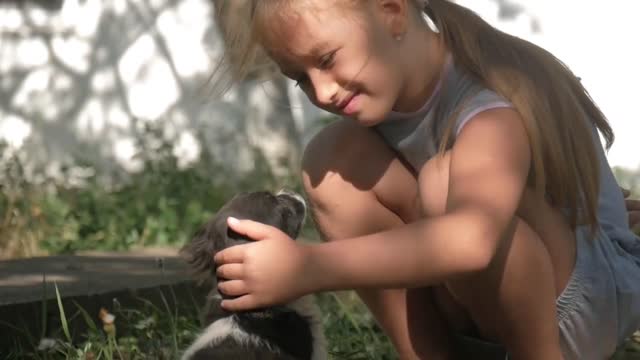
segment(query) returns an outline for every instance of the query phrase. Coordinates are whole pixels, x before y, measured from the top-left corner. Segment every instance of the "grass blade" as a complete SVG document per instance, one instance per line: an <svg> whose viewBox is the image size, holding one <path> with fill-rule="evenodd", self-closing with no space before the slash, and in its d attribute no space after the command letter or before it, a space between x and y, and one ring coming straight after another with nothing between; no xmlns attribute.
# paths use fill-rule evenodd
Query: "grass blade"
<svg viewBox="0 0 640 360"><path fill-rule="evenodd" d="M43 293L42 294L41 322L41 338L44 338L46 336L47 328L47 305L48 301L47 297L46 278L46 273L43 273L42 286Z"/></svg>
<svg viewBox="0 0 640 360"><path fill-rule="evenodd" d="M56 297L60 314L60 318L64 334L70 344L72 343L71 335L70 334L69 329L62 302L59 290L57 284L58 283L54 281L54 285L56 293Z"/></svg>
<svg viewBox="0 0 640 360"><path fill-rule="evenodd" d="M86 310L79 305L76 301L72 301L78 309L79 313L80 312L84 319L86 324L90 327L91 330L96 331L97 331L97 327L95 323L92 319L91 317Z"/></svg>

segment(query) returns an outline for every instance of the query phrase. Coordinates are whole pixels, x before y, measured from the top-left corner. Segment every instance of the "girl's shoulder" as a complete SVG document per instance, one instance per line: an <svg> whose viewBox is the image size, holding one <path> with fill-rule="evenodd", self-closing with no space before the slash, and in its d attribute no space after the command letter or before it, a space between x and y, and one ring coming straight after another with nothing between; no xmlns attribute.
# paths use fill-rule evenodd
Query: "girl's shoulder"
<svg viewBox="0 0 640 360"><path fill-rule="evenodd" d="M455 123L455 135L457 136L461 130L469 121L482 112L498 108L514 108L513 104L503 97L491 90L486 88L483 88L478 91L464 100L457 112Z"/></svg>
<svg viewBox="0 0 640 360"><path fill-rule="evenodd" d="M448 119L439 125L441 131L437 132L438 136L443 135L442 130L447 127L446 125L453 125L453 133L455 138L466 124L477 115L485 111L498 108L515 108L511 102L507 99L483 84L458 65L453 65L448 70L444 82L436 116L441 119ZM453 120L453 124L449 123Z"/></svg>

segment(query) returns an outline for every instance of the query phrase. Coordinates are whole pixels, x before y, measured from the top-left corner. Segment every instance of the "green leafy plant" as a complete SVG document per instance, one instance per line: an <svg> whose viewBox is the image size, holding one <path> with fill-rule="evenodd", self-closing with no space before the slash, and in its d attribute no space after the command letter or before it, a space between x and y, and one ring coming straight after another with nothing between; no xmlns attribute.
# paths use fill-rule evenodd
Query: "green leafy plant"
<svg viewBox="0 0 640 360"><path fill-rule="evenodd" d="M190 238L195 228L204 222L225 202L237 192L261 189L275 190L284 186L300 190L299 182L293 177L277 177L272 174L265 161L260 161L260 153L256 152L258 166L250 173L240 177L234 176L210 154L205 152L197 162L187 167L180 167L171 147L171 142L163 137L159 129L147 124L139 138L137 158L142 162L144 170L130 175L114 186L105 186L96 174L86 178L82 186L70 187L62 183L51 180L39 185L34 185L26 180L21 159L17 156L8 157L0 165L0 176L3 180L0 197L0 252L9 257L31 256L41 254L70 254L85 250L122 250L151 246L180 246ZM89 165L79 159L78 163L89 169Z"/></svg>

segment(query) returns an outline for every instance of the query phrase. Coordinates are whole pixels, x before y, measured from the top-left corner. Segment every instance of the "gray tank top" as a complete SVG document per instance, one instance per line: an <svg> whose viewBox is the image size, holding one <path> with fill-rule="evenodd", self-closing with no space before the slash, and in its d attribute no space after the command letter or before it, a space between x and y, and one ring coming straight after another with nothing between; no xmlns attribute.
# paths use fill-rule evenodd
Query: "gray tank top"
<svg viewBox="0 0 640 360"><path fill-rule="evenodd" d="M446 123L452 115L456 116L455 134L457 135L466 122L482 111L502 107L512 107L511 103L494 92L484 87L465 73L456 69L450 57L448 57L438 83L430 99L417 112L407 113L391 112L383 122L375 126L376 130L385 140L399 154L418 172L425 162L437 153L439 144L438 140L444 131Z"/></svg>
<svg viewBox="0 0 640 360"><path fill-rule="evenodd" d="M509 101L485 87L465 72L457 69L450 56L445 64L441 77L432 96L418 111L411 113L391 112L385 120L374 128L393 149L410 164L417 174L424 164L438 152L439 139L449 118L455 115L455 126L454 130L455 137L468 121L481 112L491 109L513 107ZM630 230L623 197L606 157L595 126L593 126L594 141L599 155L601 180L599 193L598 216L601 227L611 237L617 239L627 251L640 255L640 242Z"/></svg>

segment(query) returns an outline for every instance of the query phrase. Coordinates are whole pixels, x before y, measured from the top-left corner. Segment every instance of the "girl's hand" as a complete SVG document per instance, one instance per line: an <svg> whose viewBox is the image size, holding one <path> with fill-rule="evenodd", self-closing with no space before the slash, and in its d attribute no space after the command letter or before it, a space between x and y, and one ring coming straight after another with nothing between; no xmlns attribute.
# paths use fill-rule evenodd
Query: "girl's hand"
<svg viewBox="0 0 640 360"><path fill-rule="evenodd" d="M626 200L625 199L626 207L629 215L629 224L630 228L636 231L640 231L640 200L632 199L627 199L630 195L630 191L621 187L624 196Z"/></svg>
<svg viewBox="0 0 640 360"><path fill-rule="evenodd" d="M243 311L285 303L313 291L310 286L313 280L308 265L308 247L298 243L277 228L250 220L238 220L234 218L228 218L228 225L235 231L257 241L251 243L230 247L215 254L214 261L218 264L217 275L227 280L219 282L218 289L223 293L230 296L238 296L234 300L223 300L220 306L229 311Z"/></svg>

